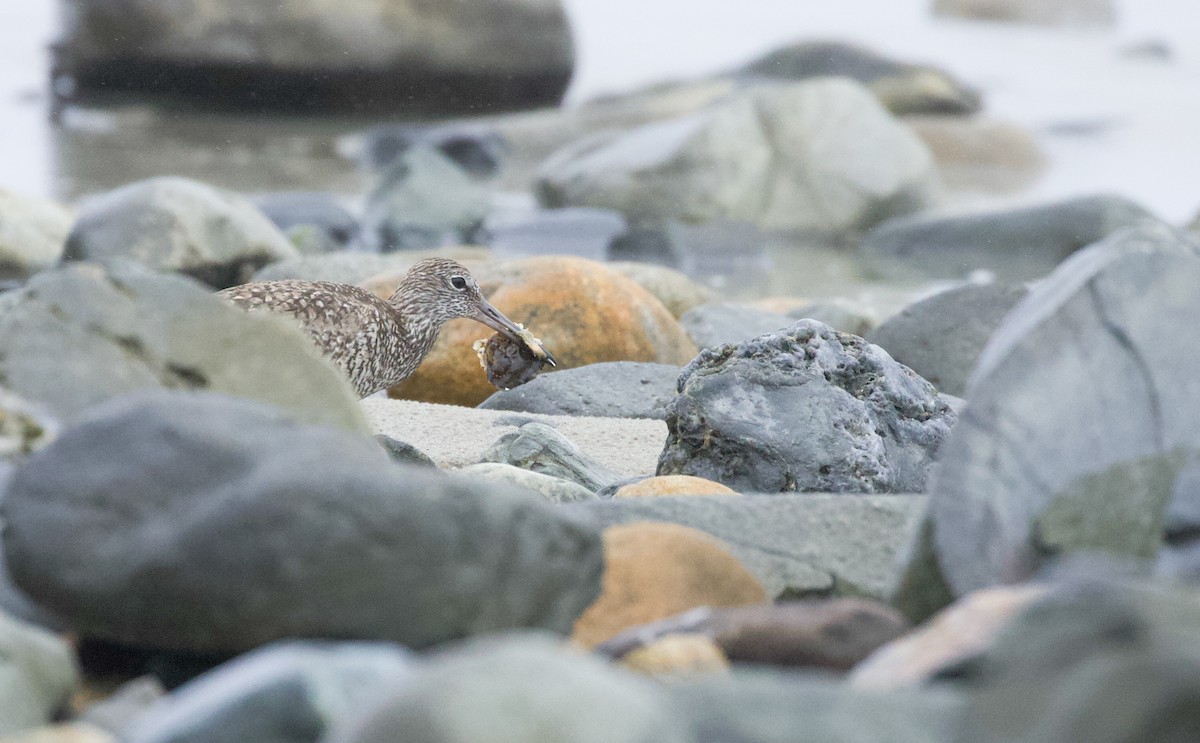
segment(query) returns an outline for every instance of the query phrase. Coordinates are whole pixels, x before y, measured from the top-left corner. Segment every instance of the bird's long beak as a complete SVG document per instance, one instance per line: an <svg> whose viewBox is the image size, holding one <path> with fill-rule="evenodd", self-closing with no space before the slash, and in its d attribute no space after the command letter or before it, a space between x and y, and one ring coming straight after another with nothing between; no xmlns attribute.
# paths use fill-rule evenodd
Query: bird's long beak
<svg viewBox="0 0 1200 743"><path fill-rule="evenodd" d="M552 366L557 366L556 361L551 353L540 343L533 343L533 337L528 331L524 331L502 313L489 303L486 299L480 298L474 319L517 343L527 347L541 360Z"/></svg>

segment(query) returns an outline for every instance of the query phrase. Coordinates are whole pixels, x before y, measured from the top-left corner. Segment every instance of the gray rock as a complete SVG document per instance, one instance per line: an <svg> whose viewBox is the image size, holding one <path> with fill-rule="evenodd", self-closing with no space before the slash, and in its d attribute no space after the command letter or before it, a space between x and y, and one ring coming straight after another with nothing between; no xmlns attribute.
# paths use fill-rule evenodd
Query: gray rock
<svg viewBox="0 0 1200 743"><path fill-rule="evenodd" d="M473 743L502 740L508 743L543 743L547 741L569 741L573 743L684 743L691 740L668 704L664 690L649 681L537 636L482 639L438 655L403 691L330 738L331 743Z"/></svg>
<svg viewBox="0 0 1200 743"><path fill-rule="evenodd" d="M681 369L672 365L635 362L605 362L544 374L519 387L495 393L477 407L488 409L557 415L664 419L666 406L674 400L676 393L676 382Z"/></svg>
<svg viewBox="0 0 1200 743"><path fill-rule="evenodd" d="M381 170L389 166L411 148L419 146L433 147L452 160L466 172L477 178L491 178L500 172L507 147L503 134L492 127L458 123L429 125L387 124L374 127L366 132L360 158L366 166L374 170Z"/></svg>
<svg viewBox="0 0 1200 743"><path fill-rule="evenodd" d="M620 479L618 474L583 454L574 443L550 426L537 422L529 422L520 426L519 430L502 435L482 456L480 461L509 464L524 469L577 483L593 493Z"/></svg>
<svg viewBox="0 0 1200 743"><path fill-rule="evenodd" d="M595 135L559 152L543 164L538 185L540 199L548 206L589 206L615 209L631 219L701 222L721 219L749 221L765 229L842 231L865 228L891 216L911 213L931 204L937 193L937 178L929 151L910 131L901 125L860 84L841 78L755 87L735 93L692 115L643 126L627 133Z"/></svg>
<svg viewBox="0 0 1200 743"><path fill-rule="evenodd" d="M65 641L39 628L25 624L0 613L0 736L47 724L55 714L64 708L78 681L78 674L71 649Z"/></svg>
<svg viewBox="0 0 1200 743"><path fill-rule="evenodd" d="M451 474L478 483L502 483L533 492L548 501L556 504L596 500L596 494L584 487L572 481L524 469L508 464L482 462L456 470Z"/></svg>
<svg viewBox="0 0 1200 743"><path fill-rule="evenodd" d="M1161 547L1165 515L1175 483L1191 452L1200 451L1200 379L1193 370L1200 364L1200 298L1193 289L1200 280L1200 249L1168 227L1129 231L1071 257L1011 312L985 348L968 389L969 404L944 449L930 501L937 560L955 594L1021 578L1050 557L1079 551L1153 558Z"/></svg>
<svg viewBox="0 0 1200 743"><path fill-rule="evenodd" d="M363 218L363 243L377 252L426 249L444 245L463 244L482 223L491 205L490 191L438 150L427 147L416 147L406 152L389 166L368 198Z"/></svg>
<svg viewBox="0 0 1200 743"><path fill-rule="evenodd" d="M64 260L109 262L122 259L134 260L156 270L182 272L220 289L246 282L256 269L273 261L294 257L298 254L286 237L247 199L228 191L179 177L160 177L133 183L85 201L80 207L79 216L68 238Z"/></svg>
<svg viewBox="0 0 1200 743"><path fill-rule="evenodd" d="M969 284L934 295L907 307L867 335L867 340L884 348L895 359L928 380L940 391L957 396L965 396L967 382L986 343L1007 314L1028 293L1026 287L1001 284Z"/></svg>
<svg viewBox="0 0 1200 743"><path fill-rule="evenodd" d="M816 321L803 320L780 332L704 351L680 374L680 394L667 413L668 438L659 461L658 474L690 474L726 484L739 492L923 492L931 464L957 416L938 396L932 385L858 337L839 333Z"/></svg>
<svg viewBox="0 0 1200 743"><path fill-rule="evenodd" d="M318 743L334 725L410 683L417 670L413 659L400 647L386 643L333 643L294 641L269 645L221 666L184 685L135 720L121 736L128 743L224 743L228 741L269 741L273 743Z"/></svg>
<svg viewBox="0 0 1200 743"><path fill-rule="evenodd" d="M680 323L699 348L714 348L723 344L735 344L787 328L794 324L795 320L787 315L743 305L720 303L710 303L693 308L680 317Z"/></svg>
<svg viewBox="0 0 1200 743"><path fill-rule="evenodd" d="M378 639L421 647L463 636L513 627L538 627L564 633L599 593L602 561L599 533L533 496L495 485L480 487L429 470L392 465L373 439L326 427L299 424L282 410L221 395L156 391L101 406L48 447L27 458L15 472L0 511L6 525L5 547L15 582L85 636L126 644L204 653L237 652L288 637Z"/></svg>
<svg viewBox="0 0 1200 743"><path fill-rule="evenodd" d="M786 313L790 319L813 319L828 325L840 332L866 337L879 323L873 311L856 303L835 299L816 302Z"/></svg>
<svg viewBox="0 0 1200 743"><path fill-rule="evenodd" d="M736 75L752 79L771 79L802 80L820 77L850 77L867 86L893 114L902 115L925 113L958 115L977 113L982 107L980 92L965 85L946 72L929 66L904 63L883 57L867 49L840 42L808 41L780 48L740 69Z"/></svg>
<svg viewBox="0 0 1200 743"><path fill-rule="evenodd" d="M293 231L302 228L308 228L316 233L319 244L325 248L321 252L327 252L345 247L355 239L359 228L357 219L331 194L319 192L279 192L262 194L254 198L254 203L263 214L282 231L289 235L302 234Z"/></svg>
<svg viewBox="0 0 1200 743"><path fill-rule="evenodd" d="M46 445L56 437L59 429L58 421L45 411L0 386L0 464L9 463Z"/></svg>
<svg viewBox="0 0 1200 743"><path fill-rule="evenodd" d="M70 211L52 202L0 189L0 281L22 281L37 272L53 266L61 257L74 218Z"/></svg>
<svg viewBox="0 0 1200 743"><path fill-rule="evenodd" d="M980 269L992 272L1000 282L1017 283L1042 277L1075 251L1129 227L1158 222L1155 217L1136 204L1118 196L1094 196L1006 211L948 217L913 216L891 220L872 231L861 244L859 254L877 270L889 274L898 273L947 278L960 278Z"/></svg>
<svg viewBox="0 0 1200 743"><path fill-rule="evenodd" d="M735 556L756 576L773 598L851 595L884 598L893 584L896 559L919 525L925 501L924 496L855 496L822 494L720 497L716 498L672 497L625 499L564 506L567 511L591 519L600 527L646 520L671 522L705 531L726 543Z"/></svg>
<svg viewBox="0 0 1200 743"><path fill-rule="evenodd" d="M609 267L619 271L633 280L661 301L674 317L678 318L694 307L710 302L714 293L707 287L694 281L685 274L664 266L623 260L609 264Z"/></svg>
<svg viewBox="0 0 1200 743"><path fill-rule="evenodd" d="M114 266L106 270L94 265L75 265L31 278L13 309L0 315L0 375L14 392L41 405L66 423L94 404L140 389L159 387L210 390L263 400L291 410L300 420L366 431L366 425L357 398L343 374L317 352L310 339L283 317L247 313L210 294L205 288L183 277L151 273L132 265Z"/></svg>
<svg viewBox="0 0 1200 743"><path fill-rule="evenodd" d="M91 725L116 735L127 729L133 721L144 714L166 696L166 690L157 676L148 674L124 683L105 698L91 705L79 715L77 722Z"/></svg>
<svg viewBox="0 0 1200 743"><path fill-rule="evenodd" d="M1016 740L1049 743L1060 741L1095 741L1099 743L1180 743L1194 739L1200 724L1200 607L1193 592L1154 585L1092 581L1057 585L1051 593L1015 618L984 653L953 673L970 692L962 720L962 740L992 743Z"/></svg>
<svg viewBox="0 0 1200 743"><path fill-rule="evenodd" d="M884 740L893 743L940 743L955 740L963 705L962 695L947 689L924 689L917 691L893 692L860 691L835 679L797 673L737 669L729 676L670 686L668 690L679 714L690 722L691 740L697 743L871 743Z"/></svg>
<svg viewBox="0 0 1200 743"><path fill-rule="evenodd" d="M1083 27L1108 27L1115 23L1116 10L1114 0L936 0L933 6L934 14L939 15L989 21L997 21L1048 26Z"/></svg>
<svg viewBox="0 0 1200 743"><path fill-rule="evenodd" d="M426 4L415 0L395 0L383 6L373 0L348 0L336 4L311 2L189 4L167 14L156 0L129 0L116 7L105 0L70 0L64 5L65 35L56 45L55 71L72 79L79 94L95 96L105 93L157 94L225 108L238 105L258 112L271 107L293 110L399 110L410 113L471 112L558 103L572 75L574 52L568 19L559 0L505 0L487 3Z"/></svg>
<svg viewBox="0 0 1200 743"><path fill-rule="evenodd" d="M485 220L474 240L490 247L497 253L497 258L568 254L603 262L609 257L610 244L628 228L620 213L605 209L579 208L540 210L532 215L506 216L491 216Z"/></svg>
<svg viewBox="0 0 1200 743"><path fill-rule="evenodd" d="M413 445L379 433L374 437L388 455L393 462L436 469L437 465L430 457Z"/></svg>

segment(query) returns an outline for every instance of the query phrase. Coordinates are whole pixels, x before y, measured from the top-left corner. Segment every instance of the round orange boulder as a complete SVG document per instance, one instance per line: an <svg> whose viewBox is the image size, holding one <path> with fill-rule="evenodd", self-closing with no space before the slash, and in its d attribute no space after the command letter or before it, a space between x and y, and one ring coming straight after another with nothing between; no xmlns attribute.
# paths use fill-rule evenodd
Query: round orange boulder
<svg viewBox="0 0 1200 743"><path fill-rule="evenodd" d="M603 533L605 568L601 595L576 622L572 637L579 644L592 647L613 637L626 629L662 619L700 606L738 606L765 602L767 597L764 588L720 540L698 530L671 523L637 522L608 528Z"/></svg>
<svg viewBox="0 0 1200 743"><path fill-rule="evenodd" d="M486 298L504 314L527 327L556 357L559 370L608 361L636 361L683 365L698 353L694 344L661 302L631 279L601 263L570 256L542 256L480 266L474 273ZM432 351L415 374L389 390L389 397L474 407L496 391L488 382L472 346L475 340L491 336L493 331L472 320L456 320L446 324Z"/></svg>
<svg viewBox="0 0 1200 743"><path fill-rule="evenodd" d="M736 491L723 484L699 477L684 475L665 475L652 477L623 486L616 491L614 498L662 497L667 496L699 496L722 495L739 495Z"/></svg>

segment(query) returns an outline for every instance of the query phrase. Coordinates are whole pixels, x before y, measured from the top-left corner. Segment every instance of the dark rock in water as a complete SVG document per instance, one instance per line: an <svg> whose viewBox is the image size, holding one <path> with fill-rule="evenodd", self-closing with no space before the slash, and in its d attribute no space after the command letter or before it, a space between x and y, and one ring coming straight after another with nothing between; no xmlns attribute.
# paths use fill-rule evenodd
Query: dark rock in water
<svg viewBox="0 0 1200 743"><path fill-rule="evenodd" d="M520 387L496 393L480 404L480 408L542 414L634 418L664 418L666 406L674 400L680 367L671 365L634 362L605 362L545 374Z"/></svg>
<svg viewBox="0 0 1200 743"><path fill-rule="evenodd" d="M479 227L491 206L489 190L438 150L423 146L409 149L384 171L379 182L368 197L363 219L362 243L376 252L423 249L461 244Z"/></svg>
<svg viewBox="0 0 1200 743"><path fill-rule="evenodd" d="M842 495L806 494L707 498L687 497L631 498L563 506L570 513L586 517L601 527L641 521L666 521L698 529L719 538L760 581L770 597L787 599L849 595L883 598L892 585L898 554L919 525L926 498L902 495L849 497Z"/></svg>
<svg viewBox="0 0 1200 743"><path fill-rule="evenodd" d="M558 104L571 77L575 56L568 20L559 0L502 0L481 5L473 3L426 4L413 0L395 0L383 6L373 0L346 0L335 5L305 2L189 4L166 14L157 0L128 0L117 5L105 0L68 0L64 5L65 33L55 46L55 77L68 78L83 100L121 93L160 97L215 108L297 111L382 111L464 113Z"/></svg>
<svg viewBox="0 0 1200 743"><path fill-rule="evenodd" d="M417 672L416 662L400 647L387 643L291 641L273 644L244 655L201 676L173 692L119 732L126 743L222 743L226 741L270 741L274 743L317 743L340 721L354 716L362 709L405 687Z"/></svg>
<svg viewBox="0 0 1200 743"><path fill-rule="evenodd" d="M384 450L392 461L397 463L437 469L437 465L430 457L413 445L381 434L374 437Z"/></svg>
<svg viewBox="0 0 1200 743"><path fill-rule="evenodd" d="M500 219L490 218L484 222L474 241L492 247L499 257L521 257L529 255L574 255L603 262L608 255L610 243L626 229L626 222L620 214L612 210L584 208L566 208L540 211L530 216Z"/></svg>
<svg viewBox="0 0 1200 743"><path fill-rule="evenodd" d="M940 471L931 493L933 553L955 595L1024 577L1049 558L1083 551L1153 559L1163 543L1164 522L1176 483L1190 458L1200 449L1200 379L1194 371L1200 366L1200 294L1200 249L1177 232L1163 227L1125 232L1073 256L1026 297L1005 319L980 358L968 394L969 404L940 456Z"/></svg>
<svg viewBox="0 0 1200 743"><path fill-rule="evenodd" d="M673 684L667 688L678 714L689 722L691 740L695 743L796 743L801 740L824 743L939 743L956 740L964 697L954 690L934 688L899 692L860 691L836 679L794 672L736 671L728 676L684 684Z"/></svg>
<svg viewBox="0 0 1200 743"><path fill-rule="evenodd" d="M60 258L74 218L70 211L56 203L0 189L0 282L20 282L37 272L53 266Z"/></svg>
<svg viewBox="0 0 1200 743"><path fill-rule="evenodd" d="M801 80L818 77L850 77L868 86L893 113L899 115L922 113L939 114L969 114L978 112L983 105L978 91L962 84L947 73L934 67L902 63L881 56L867 49L840 42L817 41L799 43L776 50L737 71L736 75L753 78Z"/></svg>
<svg viewBox="0 0 1200 743"><path fill-rule="evenodd" d="M365 133L365 142L362 157L368 167L377 170L385 169L411 148L421 146L436 148L466 172L477 178L491 178L499 173L507 146L503 134L489 127L451 124L430 126L408 125L383 125L375 127Z"/></svg>
<svg viewBox="0 0 1200 743"><path fill-rule="evenodd" d="M318 232L327 248L321 252L328 252L345 247L356 238L359 228L357 219L331 194L316 192L282 192L263 194L256 197L253 202L280 230L290 234L298 228L312 228Z"/></svg>
<svg viewBox="0 0 1200 743"><path fill-rule="evenodd" d="M331 736L330 743L479 743L484 740L511 743L547 743L554 741L581 743L692 743L684 731L684 722L673 713L662 687L540 636L511 636L472 641L434 656L407 687Z"/></svg>
<svg viewBox="0 0 1200 743"><path fill-rule="evenodd" d="M619 479L618 475L582 453L575 444L551 427L539 422L530 422L523 425L516 431L501 436L482 456L482 461L510 464L528 470L561 478L581 485L590 491L595 492Z"/></svg>
<svg viewBox="0 0 1200 743"><path fill-rule="evenodd" d="M930 466L956 417L932 385L858 337L839 333L816 321L801 320L785 330L743 342L705 350L685 368L679 379L680 394L667 413L668 439L659 461L658 474L689 474L720 482L742 492L923 492Z"/></svg>
<svg viewBox="0 0 1200 743"><path fill-rule="evenodd" d="M893 609L882 604L861 599L835 599L826 601L802 601L763 606L699 608L671 618L629 630L597 646L597 651L613 657L620 657L672 634L701 634L712 639L730 661L766 665L826 668L845 671L853 667L882 645L899 637L908 630L908 623Z"/></svg>
<svg viewBox="0 0 1200 743"><path fill-rule="evenodd" d="M152 273L131 264L105 270L95 265L78 264L35 276L21 292L14 307L0 316L0 375L14 392L43 406L66 423L94 404L137 390L157 387L210 390L262 400L288 408L301 420L366 431L366 425L358 401L344 376L315 350L311 340L284 318L242 312L184 277Z"/></svg>
<svg viewBox="0 0 1200 743"><path fill-rule="evenodd" d="M992 645L974 660L967 661L948 678L968 692L958 740L992 743L1017 740L1050 743L1057 741L1094 741L1098 743L1182 743L1195 739L1200 726L1200 605L1193 592L1170 587L1111 581L1084 581L1061 584L1011 622Z"/></svg>
<svg viewBox="0 0 1200 743"><path fill-rule="evenodd" d="M1047 26L1078 27L1106 27L1114 25L1116 13L1114 0L1007 0L936 0L932 8L935 15L965 18L976 20L1005 22Z"/></svg>
<svg viewBox="0 0 1200 743"><path fill-rule="evenodd" d="M78 675L70 646L61 638L42 629L13 619L0 612L0 733L8 741L7 735L49 723L66 705L78 682Z"/></svg>
<svg viewBox="0 0 1200 743"><path fill-rule="evenodd" d="M872 266L884 273L904 272L936 277L958 278L980 269L994 273L999 281L1019 282L1042 277L1075 251L1123 229L1159 221L1139 205L1117 196L1096 196L1002 212L937 218L919 216L900 218L884 223L869 234L860 246L860 255Z"/></svg>
<svg viewBox="0 0 1200 743"><path fill-rule="evenodd" d="M64 260L107 262L130 259L155 270L181 272L219 289L246 282L256 269L270 262L297 256L297 252L282 233L248 200L240 195L183 178L161 177L133 183L85 201L67 241Z"/></svg>
<svg viewBox="0 0 1200 743"><path fill-rule="evenodd" d="M714 348L723 344L734 344L787 328L795 323L795 319L783 314L744 305L721 303L710 303L693 308L680 317L680 322L698 348Z"/></svg>
<svg viewBox="0 0 1200 743"><path fill-rule="evenodd" d="M427 470L390 464L374 440L331 428L299 424L280 409L214 394L151 392L108 403L23 463L15 472L0 511L6 525L5 547L15 581L39 602L60 613L77 634L131 645L205 653L241 652L278 639L295 637L380 639L421 647L468 635L529 626L565 632L599 593L602 556L598 531L532 496L496 485L479 486Z"/></svg>
<svg viewBox="0 0 1200 743"><path fill-rule="evenodd" d="M867 340L884 348L896 360L912 369L933 384L939 391L957 396L965 396L968 380L977 360L988 340L1007 314L1027 293L1026 287L1001 284L968 284L936 295L908 306L867 335Z"/></svg>

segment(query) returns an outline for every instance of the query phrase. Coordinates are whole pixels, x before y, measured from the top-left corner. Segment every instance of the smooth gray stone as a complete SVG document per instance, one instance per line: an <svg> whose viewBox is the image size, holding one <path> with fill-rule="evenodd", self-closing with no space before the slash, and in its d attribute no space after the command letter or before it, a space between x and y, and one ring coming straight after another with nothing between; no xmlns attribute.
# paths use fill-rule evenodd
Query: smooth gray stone
<svg viewBox="0 0 1200 743"><path fill-rule="evenodd" d="M1006 211L948 217L911 216L896 218L877 227L861 243L859 253L869 265L888 275L915 274L924 277L962 278L979 269L991 272L1000 282L1017 283L1043 277L1074 252L1127 228L1162 223L1139 205L1119 196L1094 196Z"/></svg>
<svg viewBox="0 0 1200 743"><path fill-rule="evenodd" d="M703 350L681 373L679 395L667 412L668 437L656 473L693 475L723 483L740 492L923 492L934 457L957 417L929 383L860 338L840 333L815 320L799 320L784 330L740 343Z"/></svg>
<svg viewBox="0 0 1200 743"><path fill-rule="evenodd" d="M52 267L62 255L74 218L70 211L54 202L0 189L0 282L20 282L39 271Z"/></svg>
<svg viewBox="0 0 1200 743"><path fill-rule="evenodd" d="M647 679L609 665L595 657L572 651L556 642L534 635L476 640L435 656L407 688L367 713L360 720L347 723L329 739L330 743L478 743L483 740L510 743L546 743L554 741L577 743L690 743L684 724L669 705L666 690Z"/></svg>
<svg viewBox="0 0 1200 743"><path fill-rule="evenodd" d="M0 613L0 736L48 724L55 714L64 708L79 679L73 653L65 640L40 628L19 621Z"/></svg>
<svg viewBox="0 0 1200 743"><path fill-rule="evenodd" d="M996 284L968 284L933 296L910 305L866 335L867 340L884 348L896 360L912 369L930 382L941 392L960 397L965 395L967 382L988 340L1007 314L1029 291L1023 286Z"/></svg>
<svg viewBox="0 0 1200 743"><path fill-rule="evenodd" d="M646 520L676 523L704 531L722 540L774 597L797 598L809 596L855 595L884 598L893 584L897 557L918 526L926 498L907 495L871 496L817 493L800 495L748 495L741 497L666 497L611 500L562 506L568 512L586 517L601 527Z"/></svg>
<svg viewBox="0 0 1200 743"><path fill-rule="evenodd" d="M115 735L127 729L132 722L144 714L162 700L168 693L157 676L148 674L124 683L105 698L91 705L79 715L78 722L96 726Z"/></svg>
<svg viewBox="0 0 1200 743"><path fill-rule="evenodd" d="M393 462L436 469L437 465L430 457L413 445L381 434L374 437L388 455Z"/></svg>
<svg viewBox="0 0 1200 743"><path fill-rule="evenodd" d="M477 483L503 483L535 493L549 502L557 504L595 500L597 495L583 486L572 481L524 469L509 464L482 462L452 471L454 476L461 477Z"/></svg>
<svg viewBox="0 0 1200 743"><path fill-rule="evenodd" d="M261 265L298 255L286 237L248 200L238 194L187 179L176 177L159 177L130 184L85 201L80 207L79 216L67 240L64 260L107 262L124 259L136 261L152 269L185 273L219 289L245 282Z"/></svg>
<svg viewBox="0 0 1200 743"><path fill-rule="evenodd" d="M537 422L529 422L520 426L519 430L502 435L482 456L480 461L509 464L524 469L574 482L595 493L619 479L619 475L583 454L574 443L550 426Z"/></svg>
<svg viewBox="0 0 1200 743"><path fill-rule="evenodd" d="M529 626L565 633L599 593L603 554L598 531L530 494L495 484L467 483L435 471L392 464L373 439L332 428L300 424L281 409L210 393L159 392L138 394L104 405L17 468L0 509L6 528L4 546L15 583L82 635L132 646L213 654L238 652L289 637L379 639L420 648L462 636Z"/></svg>
<svg viewBox="0 0 1200 743"><path fill-rule="evenodd" d="M389 643L288 641L270 645L228 662L186 684L158 702L121 731L124 743L224 743L231 740L264 743L318 743L337 722L410 684L416 673L416 661L400 647Z"/></svg>
<svg viewBox="0 0 1200 743"><path fill-rule="evenodd" d="M359 229L358 220L333 194L318 192L273 192L259 195L254 198L255 206L282 231L290 235L295 228L313 228L319 233L327 250L335 250L345 247L355 239Z"/></svg>
<svg viewBox="0 0 1200 743"><path fill-rule="evenodd" d="M664 419L666 406L673 401L677 393L676 384L681 368L672 365L625 361L599 363L543 374L519 387L494 393L477 407L488 409L554 415Z"/></svg>
<svg viewBox="0 0 1200 743"><path fill-rule="evenodd" d="M146 388L210 390L256 399L288 408L301 420L366 432L367 426L356 396L343 373L320 355L309 337L286 318L262 313L248 313L211 294L204 286L180 276L153 273L132 264L103 268L90 264L76 264L35 276L20 293L15 305L0 316L0 376L13 392L45 408L67 424L95 404Z"/></svg>
<svg viewBox="0 0 1200 743"><path fill-rule="evenodd" d="M759 309L750 306L721 303L709 303L690 309L680 319L680 323L698 348L711 348L726 344L735 344L790 327L796 320L787 315Z"/></svg>
<svg viewBox="0 0 1200 743"><path fill-rule="evenodd" d="M930 499L936 559L955 595L1027 576L1051 556L1091 551L1153 559L1162 545L1165 517L1182 469L1200 448L1200 377L1194 372L1200 365L1200 249L1171 229L1163 227L1128 231L1075 255L1038 286L1007 317L982 354L968 389L969 404L942 452Z"/></svg>

